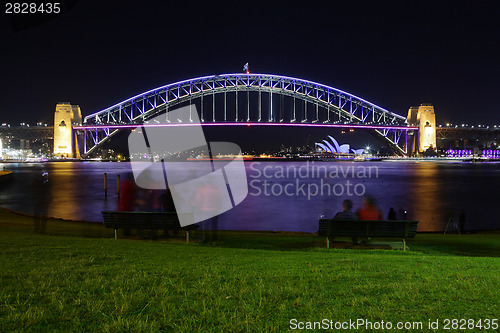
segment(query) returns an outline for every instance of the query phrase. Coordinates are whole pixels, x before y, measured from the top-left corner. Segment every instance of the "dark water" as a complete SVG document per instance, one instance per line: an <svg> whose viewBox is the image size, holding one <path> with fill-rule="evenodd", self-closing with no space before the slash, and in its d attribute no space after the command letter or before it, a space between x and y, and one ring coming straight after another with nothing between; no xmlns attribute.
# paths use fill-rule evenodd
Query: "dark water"
<svg viewBox="0 0 500 333"><path fill-rule="evenodd" d="M500 229L499 209L500 163L422 162L389 161L385 162L261 162L245 162L249 186L249 195L241 204L218 217L220 229L245 230L270 230L316 232L320 215L331 216L340 209L343 199L351 199L354 203L354 209L360 208L363 194L372 194L377 200L377 204L386 217L390 207L400 206L408 211L408 218L419 220L419 231L438 231L444 228L449 216L456 216L458 209L463 209L467 215L466 230ZM131 173L130 163L84 162L56 162L39 164L0 164L0 168L5 167L15 173L9 182L0 182L0 206L27 213L41 213L60 218L101 222L101 210L118 210L118 199L116 192L116 176L121 174L122 180ZM108 175L108 198L104 196L103 175L106 171ZM42 172L49 172L48 182L43 183Z"/></svg>

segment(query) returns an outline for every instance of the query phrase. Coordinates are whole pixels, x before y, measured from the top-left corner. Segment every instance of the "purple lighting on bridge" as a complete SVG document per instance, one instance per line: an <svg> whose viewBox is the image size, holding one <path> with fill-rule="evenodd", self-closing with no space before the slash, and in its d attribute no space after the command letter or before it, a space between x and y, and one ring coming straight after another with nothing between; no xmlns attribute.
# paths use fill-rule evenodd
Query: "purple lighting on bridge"
<svg viewBox="0 0 500 333"><path fill-rule="evenodd" d="M404 154L408 153L399 146L399 142L407 142L408 131L418 131L417 127L407 126L407 118L391 112L356 96L330 86L311 81L286 76L267 74L241 74L237 73L207 76L172 83L135 96L103 110L85 117L83 126L75 126L75 130L83 131L86 139L88 134L92 144L89 153L121 129L133 129L139 127L167 127L200 126L190 121L177 121L169 118L169 110L174 106L189 100L190 106L193 98L201 100L201 126L274 126L290 127L364 129L373 130ZM250 104L250 91L258 91L258 119L252 119ZM224 93L224 120L216 118L216 94ZM167 124L141 123L150 117L165 111ZM235 93L235 114L228 115L226 111L227 102L226 93ZM241 113L238 108L238 91L246 90L247 106ZM280 120L273 105L273 93L281 94ZM286 115L286 110L282 110L285 96L293 97L293 109L287 109L290 114ZM203 96L211 96L212 106L204 107ZM304 103L300 112L296 113L296 100ZM307 109L308 102L316 105L316 112ZM261 98L262 93L268 96L269 107ZM211 121L204 122L206 114ZM334 120L329 117L339 118ZM261 122L264 118L268 121ZM285 111L284 116L281 111Z"/></svg>
<svg viewBox="0 0 500 333"><path fill-rule="evenodd" d="M371 125L353 124L320 124L298 123L272 123L250 122L215 122L213 123L201 123L202 126L270 126L293 127L313 127L336 128L370 129L406 130L407 131L418 130L418 127L406 126ZM134 124L98 125L74 126L73 129L80 130L118 129L133 129L139 127L182 127L197 126L200 124L194 123L168 123L166 124Z"/></svg>

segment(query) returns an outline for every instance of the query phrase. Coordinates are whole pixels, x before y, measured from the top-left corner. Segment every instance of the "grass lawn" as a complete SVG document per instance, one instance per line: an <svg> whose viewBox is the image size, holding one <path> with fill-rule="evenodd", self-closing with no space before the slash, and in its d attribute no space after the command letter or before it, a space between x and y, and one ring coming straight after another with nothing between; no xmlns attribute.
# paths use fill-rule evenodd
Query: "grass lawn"
<svg viewBox="0 0 500 333"><path fill-rule="evenodd" d="M113 239L113 231L98 225L50 220L45 235L33 233L33 219L0 209L0 284L0 332L22 331L175 332L290 332L291 320L298 326L300 322L315 322L326 319L338 322L361 319L373 322L391 322L395 326L397 322L421 322L423 326L400 332L498 332L499 329L444 329L445 319L482 319L500 319L500 232L468 235L418 234L416 239L408 241L411 251L364 249L325 249L322 238L306 234L220 232L218 242L211 246L196 241L186 244L181 237L168 240ZM439 330L428 329L428 321L439 321ZM359 326L358 333L367 328Z"/></svg>

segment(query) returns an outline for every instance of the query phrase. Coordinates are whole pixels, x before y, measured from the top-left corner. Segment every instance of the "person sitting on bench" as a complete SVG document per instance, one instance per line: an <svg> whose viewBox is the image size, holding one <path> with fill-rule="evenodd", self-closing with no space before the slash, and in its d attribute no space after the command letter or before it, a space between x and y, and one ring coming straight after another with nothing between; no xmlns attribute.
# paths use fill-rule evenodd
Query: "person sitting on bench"
<svg viewBox="0 0 500 333"><path fill-rule="evenodd" d="M343 211L342 212L338 212L334 217L335 220L357 220L358 216L354 213L352 211L353 204L352 201L347 199L343 201L342 207Z"/></svg>
<svg viewBox="0 0 500 333"><path fill-rule="evenodd" d="M359 209L357 213L359 219L362 220L383 220L383 216L382 213L377 207L375 203L375 199L374 198L370 196L366 196L363 200L363 208Z"/></svg>
<svg viewBox="0 0 500 333"><path fill-rule="evenodd" d="M342 205L343 211L336 214L333 219L336 220L358 220L358 216L354 213L352 211L353 204L352 201L347 199L348 200L344 200ZM357 237L352 237L352 240L353 244L359 244Z"/></svg>

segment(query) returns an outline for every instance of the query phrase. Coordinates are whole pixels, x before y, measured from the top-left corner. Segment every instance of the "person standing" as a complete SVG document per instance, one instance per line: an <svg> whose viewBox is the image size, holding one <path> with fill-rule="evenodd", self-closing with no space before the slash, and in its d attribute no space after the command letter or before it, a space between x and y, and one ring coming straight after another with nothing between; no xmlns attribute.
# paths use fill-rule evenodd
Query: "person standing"
<svg viewBox="0 0 500 333"><path fill-rule="evenodd" d="M217 240L218 220L218 216L221 209L223 199L222 194L219 188L212 183L208 182L202 185L199 189L198 187L195 197L194 204L201 210L202 216L206 217L204 224L207 223L210 229L209 235L209 241L211 245Z"/></svg>

